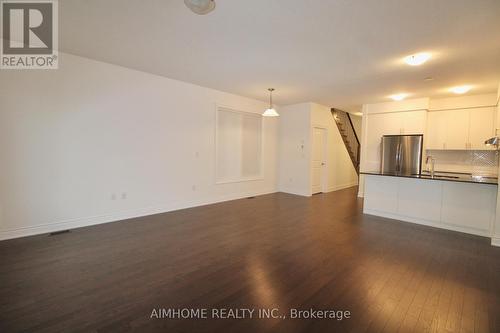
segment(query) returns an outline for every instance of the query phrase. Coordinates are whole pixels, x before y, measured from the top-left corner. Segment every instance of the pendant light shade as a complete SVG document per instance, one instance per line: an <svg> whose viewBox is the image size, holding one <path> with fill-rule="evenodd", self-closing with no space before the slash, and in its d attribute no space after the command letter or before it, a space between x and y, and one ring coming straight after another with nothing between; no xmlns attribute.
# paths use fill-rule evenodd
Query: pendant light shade
<svg viewBox="0 0 500 333"><path fill-rule="evenodd" d="M214 0L184 0L185 5L195 13L199 15L204 15L214 10L216 5Z"/></svg>
<svg viewBox="0 0 500 333"><path fill-rule="evenodd" d="M272 94L275 89L273 88L269 88L268 90L270 93L270 104L269 108L264 111L262 115L266 117L277 117L279 116L278 112L274 109L273 105Z"/></svg>

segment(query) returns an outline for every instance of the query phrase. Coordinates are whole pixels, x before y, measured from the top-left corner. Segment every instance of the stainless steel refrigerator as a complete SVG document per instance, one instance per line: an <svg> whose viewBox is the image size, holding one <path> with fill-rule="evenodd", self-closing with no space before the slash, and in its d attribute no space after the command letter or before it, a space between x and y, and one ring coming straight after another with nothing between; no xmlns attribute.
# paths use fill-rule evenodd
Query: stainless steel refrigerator
<svg viewBox="0 0 500 333"><path fill-rule="evenodd" d="M386 135L382 137L382 157L381 170L383 173L409 175L420 174L422 165L423 135Z"/></svg>

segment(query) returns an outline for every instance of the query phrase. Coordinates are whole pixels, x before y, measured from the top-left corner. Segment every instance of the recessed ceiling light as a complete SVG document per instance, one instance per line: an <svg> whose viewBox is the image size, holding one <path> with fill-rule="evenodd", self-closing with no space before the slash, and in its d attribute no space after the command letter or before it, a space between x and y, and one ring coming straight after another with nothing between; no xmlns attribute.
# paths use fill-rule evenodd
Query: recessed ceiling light
<svg viewBox="0 0 500 333"><path fill-rule="evenodd" d="M432 81L435 79L432 77L426 77L425 76L424 81Z"/></svg>
<svg viewBox="0 0 500 333"><path fill-rule="evenodd" d="M466 93L471 90L472 86L468 85L464 85L462 86L458 86L450 88L449 91L450 91L456 94L462 94Z"/></svg>
<svg viewBox="0 0 500 333"><path fill-rule="evenodd" d="M395 101L400 101L404 99L408 96L408 94L402 93L400 94L396 94L389 96L389 97Z"/></svg>
<svg viewBox="0 0 500 333"><path fill-rule="evenodd" d="M417 66L421 65L427 61L431 58L431 54L429 53L416 53L418 54L410 55L404 58L404 62L409 65L413 66Z"/></svg>

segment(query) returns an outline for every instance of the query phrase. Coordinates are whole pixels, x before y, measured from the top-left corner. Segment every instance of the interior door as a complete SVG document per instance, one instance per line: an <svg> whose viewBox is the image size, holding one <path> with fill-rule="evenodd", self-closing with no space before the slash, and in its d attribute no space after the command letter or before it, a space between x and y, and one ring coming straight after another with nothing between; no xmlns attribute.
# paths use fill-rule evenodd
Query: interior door
<svg viewBox="0 0 500 333"><path fill-rule="evenodd" d="M326 130L321 128L313 127L312 150L312 175L311 179L312 189L312 194L324 192L324 184L326 180L326 172L325 174L326 166Z"/></svg>

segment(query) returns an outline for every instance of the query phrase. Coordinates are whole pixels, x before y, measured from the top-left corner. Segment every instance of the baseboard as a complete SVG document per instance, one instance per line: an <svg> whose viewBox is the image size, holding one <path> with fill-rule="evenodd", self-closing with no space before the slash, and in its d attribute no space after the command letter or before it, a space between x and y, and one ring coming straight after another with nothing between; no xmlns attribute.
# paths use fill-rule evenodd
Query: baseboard
<svg viewBox="0 0 500 333"><path fill-rule="evenodd" d="M302 196L309 197L311 197L311 193L305 193L307 192L291 189L281 188L283 189L279 189L279 192L285 193Z"/></svg>
<svg viewBox="0 0 500 333"><path fill-rule="evenodd" d="M221 196L212 200L197 200L178 202L172 202L157 206L147 207L101 215L71 219L29 227L3 230L0 231L0 241L5 240L48 233L106 223L115 222L128 219L169 212L172 211L200 206L245 198L253 196L258 196L278 192L274 189L260 192L250 192Z"/></svg>
<svg viewBox="0 0 500 333"><path fill-rule="evenodd" d="M353 187L358 186L358 184L357 182L353 182L353 183L344 184L331 187L327 188L326 192L325 193L336 191L344 189Z"/></svg>
<svg viewBox="0 0 500 333"><path fill-rule="evenodd" d="M490 232L488 231L458 226L425 220L409 217L397 214L388 213L370 209L364 209L363 212L365 214L392 219L400 221L428 226L437 228L459 232L481 236L486 237L490 237Z"/></svg>
<svg viewBox="0 0 500 333"><path fill-rule="evenodd" d="M500 247L500 237L492 237L491 240L491 245L493 246Z"/></svg>

